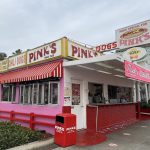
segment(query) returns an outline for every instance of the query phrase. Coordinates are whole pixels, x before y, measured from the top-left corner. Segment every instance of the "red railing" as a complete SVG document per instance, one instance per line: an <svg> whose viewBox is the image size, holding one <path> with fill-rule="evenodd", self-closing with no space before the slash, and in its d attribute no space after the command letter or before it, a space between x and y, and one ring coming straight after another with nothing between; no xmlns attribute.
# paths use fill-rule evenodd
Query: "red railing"
<svg viewBox="0 0 150 150"><path fill-rule="evenodd" d="M29 129L30 127L33 131L35 129L35 125L45 126L48 127L54 127L55 125L55 116L43 115L32 113L26 113L11 111L6 111L0 110L0 119L10 120L8 121L13 122L28 123L29 125ZM36 120L37 118L44 119L50 119L51 122L53 120L54 123L51 123L42 121L38 121ZM22 118L16 116L18 115L22 117Z"/></svg>

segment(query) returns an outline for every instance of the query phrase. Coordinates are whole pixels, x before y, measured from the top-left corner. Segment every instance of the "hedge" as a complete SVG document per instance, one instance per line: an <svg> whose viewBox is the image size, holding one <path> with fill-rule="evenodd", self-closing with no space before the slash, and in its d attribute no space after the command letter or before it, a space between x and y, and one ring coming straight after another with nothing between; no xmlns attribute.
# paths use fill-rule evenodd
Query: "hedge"
<svg viewBox="0 0 150 150"><path fill-rule="evenodd" d="M10 148L21 145L35 141L40 140L43 138L43 134L37 131L34 131L30 129L14 123L6 122L0 122L0 150L4 150Z"/></svg>

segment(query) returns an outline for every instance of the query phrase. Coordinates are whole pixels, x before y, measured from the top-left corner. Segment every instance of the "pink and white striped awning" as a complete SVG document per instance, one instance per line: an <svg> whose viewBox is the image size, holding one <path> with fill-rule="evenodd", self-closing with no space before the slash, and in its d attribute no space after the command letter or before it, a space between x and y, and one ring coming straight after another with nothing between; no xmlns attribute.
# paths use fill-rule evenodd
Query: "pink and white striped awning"
<svg viewBox="0 0 150 150"><path fill-rule="evenodd" d="M0 79L0 83L7 83L18 82L34 80L42 79L50 77L62 77L63 73L62 64L62 60L58 61L52 62L51 63L41 64L37 66L28 67L27 69L27 67L19 70L9 72L2 74L1 73Z"/></svg>

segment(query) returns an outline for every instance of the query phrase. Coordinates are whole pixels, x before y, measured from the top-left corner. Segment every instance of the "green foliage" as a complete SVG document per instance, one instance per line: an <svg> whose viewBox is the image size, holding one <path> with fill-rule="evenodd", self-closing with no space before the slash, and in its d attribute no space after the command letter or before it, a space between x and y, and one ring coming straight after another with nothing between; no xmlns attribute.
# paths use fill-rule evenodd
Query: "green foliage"
<svg viewBox="0 0 150 150"><path fill-rule="evenodd" d="M21 145L35 141L39 140L43 138L43 134L39 132L35 131L32 130L25 127L20 126L20 125L8 122L0 122L0 150L4 150L10 148Z"/></svg>
<svg viewBox="0 0 150 150"><path fill-rule="evenodd" d="M7 56L7 54L5 53L0 52L0 61L5 59Z"/></svg>
<svg viewBox="0 0 150 150"><path fill-rule="evenodd" d="M150 108L150 100L147 104L147 102L141 102L140 104L141 108Z"/></svg>
<svg viewBox="0 0 150 150"><path fill-rule="evenodd" d="M21 49L17 49L16 51L11 54L15 55L13 56L18 55L22 53L22 50Z"/></svg>

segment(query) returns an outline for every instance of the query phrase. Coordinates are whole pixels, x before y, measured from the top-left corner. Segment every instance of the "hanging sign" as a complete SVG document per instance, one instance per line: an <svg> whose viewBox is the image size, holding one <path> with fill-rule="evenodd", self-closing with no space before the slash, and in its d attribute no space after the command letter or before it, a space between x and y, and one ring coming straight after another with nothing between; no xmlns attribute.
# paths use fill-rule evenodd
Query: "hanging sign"
<svg viewBox="0 0 150 150"><path fill-rule="evenodd" d="M131 62L127 61L124 62L125 68L125 76L127 76L127 77L139 80L146 82L150 82L150 71L140 67L136 65Z"/></svg>
<svg viewBox="0 0 150 150"><path fill-rule="evenodd" d="M123 28L116 30L116 38L118 45L119 48L121 49L125 48L132 47L145 44L150 43L150 20L146 21L133 25Z"/></svg>
<svg viewBox="0 0 150 150"><path fill-rule="evenodd" d="M127 60L136 61L141 59L145 57L147 53L147 52L144 48L138 47L134 47L132 48L131 48L124 52L123 55L124 59Z"/></svg>

